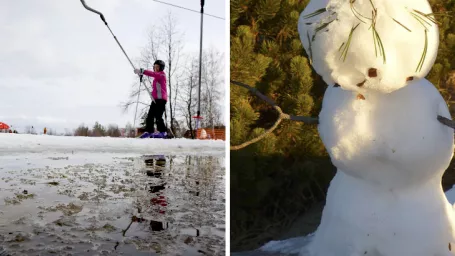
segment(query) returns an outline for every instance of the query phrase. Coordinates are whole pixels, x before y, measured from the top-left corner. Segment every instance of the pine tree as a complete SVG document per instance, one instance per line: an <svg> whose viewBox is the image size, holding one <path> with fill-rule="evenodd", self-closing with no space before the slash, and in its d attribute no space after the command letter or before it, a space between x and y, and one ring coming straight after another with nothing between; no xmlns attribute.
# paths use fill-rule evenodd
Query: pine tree
<svg viewBox="0 0 455 256"><path fill-rule="evenodd" d="M106 136L106 130L102 125L97 122L95 122L95 124L92 130L92 136L95 137L99 137Z"/></svg>
<svg viewBox="0 0 455 256"><path fill-rule="evenodd" d="M275 221L284 219L284 215L272 213L279 207L301 213L311 204L324 198L324 192L310 187L323 180L321 187L327 186L334 170L326 167L331 163L319 138L315 126L294 122L284 122L272 133L267 135L263 140L240 151L231 151L232 223L232 242L233 248L251 249L268 239L257 233L254 239L233 239L243 235L243 232L251 232L272 223L283 227ZM300 41L297 26L299 15L308 1L282 0L263 0L237 1L233 0L231 4L231 79L254 87L273 100L288 114L306 116L318 115L320 109L324 88L318 76L311 68ZM237 145L261 134L277 120L277 112L266 103L243 88L231 84L230 88L231 98L231 145ZM316 195L296 207L295 200L281 200L292 194L300 196L309 192ZM319 156L324 158L321 165L316 160Z"/></svg>
<svg viewBox="0 0 455 256"><path fill-rule="evenodd" d="M255 38L249 26L239 26L234 36L231 36L231 59L230 63L231 71L231 79L254 85L265 73L265 71L269 64L271 59L260 54L254 52ZM258 117L258 115L251 105L251 97L246 89L238 87L231 86L231 100L230 104L231 114L231 123L230 127L231 131L231 143L235 144L245 141L249 136L249 127L254 124Z"/></svg>

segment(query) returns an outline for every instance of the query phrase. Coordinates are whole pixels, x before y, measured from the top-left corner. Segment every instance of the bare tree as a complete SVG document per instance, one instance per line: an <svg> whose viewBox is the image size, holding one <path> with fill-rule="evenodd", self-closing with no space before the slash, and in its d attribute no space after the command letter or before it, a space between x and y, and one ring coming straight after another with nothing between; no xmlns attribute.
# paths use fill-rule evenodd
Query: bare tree
<svg viewBox="0 0 455 256"><path fill-rule="evenodd" d="M182 39L184 34L179 31L177 27L177 20L173 17L170 11L166 17L166 21L163 27L164 42L165 49L164 51L167 57L168 69L168 78L169 94L169 98L170 120L174 119L173 103L172 92L173 94L172 83L172 78L178 70L178 66L181 52L183 48L183 43ZM175 91L175 99L178 94L178 86L175 86L174 93ZM174 134L176 132L171 121L171 129Z"/></svg>
<svg viewBox="0 0 455 256"><path fill-rule="evenodd" d="M178 121L175 118L170 121L173 123L174 130L175 128L175 134L174 132L175 137L179 138L183 136L184 131L182 130Z"/></svg>
<svg viewBox="0 0 455 256"><path fill-rule="evenodd" d="M26 126L25 129L25 133L28 134L32 134L32 126Z"/></svg>
<svg viewBox="0 0 455 256"><path fill-rule="evenodd" d="M83 124L82 124L77 128L76 128L74 132L74 136L86 136L84 137L90 136L91 132L89 128Z"/></svg>
<svg viewBox="0 0 455 256"><path fill-rule="evenodd" d="M224 56L225 55L212 48L204 53L202 75L203 86L201 94L201 107L203 110L204 115L203 124L207 127L213 127L222 123L222 111L224 108L222 98L224 87Z"/></svg>
<svg viewBox="0 0 455 256"><path fill-rule="evenodd" d="M179 109L184 117L186 125L190 129L192 138L194 138L193 128L194 116L197 110L198 100L201 100L201 111L204 118L201 121L201 127L209 127L213 128L218 125L222 124L222 113L224 106L222 99L224 84L224 55L213 48L203 53L202 73L202 78L201 99L198 99L198 79L199 60L197 55L193 55L187 62L184 77L181 81L181 94L179 98Z"/></svg>
<svg viewBox="0 0 455 256"><path fill-rule="evenodd" d="M110 137L120 137L121 134L118 125L114 124L110 124L110 126L109 124L106 132L106 135Z"/></svg>
<svg viewBox="0 0 455 256"><path fill-rule="evenodd" d="M186 74L185 72L186 78L182 86L182 93L180 99L181 104L179 104L181 112L182 112L187 126L191 132L191 138L194 139L195 135L193 131L192 121L193 121L192 117L196 110L197 105L196 104L197 92L198 70L198 60L196 57L192 57L188 63L188 67L186 69Z"/></svg>
<svg viewBox="0 0 455 256"><path fill-rule="evenodd" d="M136 133L135 135L135 130L131 124L132 123L127 123L125 127L125 135L123 136L130 138L131 138L135 137Z"/></svg>

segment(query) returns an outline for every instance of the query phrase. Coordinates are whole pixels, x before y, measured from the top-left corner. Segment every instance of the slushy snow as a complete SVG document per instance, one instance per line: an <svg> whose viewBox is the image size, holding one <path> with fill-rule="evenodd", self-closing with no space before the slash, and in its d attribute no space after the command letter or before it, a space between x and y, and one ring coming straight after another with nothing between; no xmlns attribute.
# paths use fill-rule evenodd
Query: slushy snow
<svg viewBox="0 0 455 256"><path fill-rule="evenodd" d="M126 138L94 137L53 136L43 135L16 134L0 133L0 155L29 153L64 152L92 152L149 154L190 154L190 155L203 153L206 154L223 154L225 151L225 142L221 140L201 140L179 139L148 139Z"/></svg>
<svg viewBox="0 0 455 256"><path fill-rule="evenodd" d="M310 234L310 235L302 237L296 237L284 240L275 241L271 241L267 243L257 250L255 251L243 253L234 253L234 255L239 256L257 256L261 255L264 256L268 255L272 256L281 255L279 256L290 255L297 255L300 253L302 246L303 246L311 242L314 238L314 234ZM455 185L449 190L445 194L450 204L455 204Z"/></svg>
<svg viewBox="0 0 455 256"><path fill-rule="evenodd" d="M425 0L357 0L312 0L300 15L298 29L302 43L309 57L316 72L321 75L328 85L338 84L344 89L356 91L360 93L372 90L388 93L406 86L411 79L416 80L425 77L431 69L436 59L439 41L438 26L431 20L435 17L426 14L432 13L429 3Z"/></svg>

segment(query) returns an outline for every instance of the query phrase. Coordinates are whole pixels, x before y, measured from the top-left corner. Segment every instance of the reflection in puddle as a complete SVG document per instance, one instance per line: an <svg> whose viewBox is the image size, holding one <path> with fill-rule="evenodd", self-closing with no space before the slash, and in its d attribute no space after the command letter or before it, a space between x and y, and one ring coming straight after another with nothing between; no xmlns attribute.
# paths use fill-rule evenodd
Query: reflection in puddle
<svg viewBox="0 0 455 256"><path fill-rule="evenodd" d="M162 222L151 220L150 222L150 226L153 232L154 231L158 231L156 232L166 230L168 228L168 224L170 223L166 222Z"/></svg>
<svg viewBox="0 0 455 256"><path fill-rule="evenodd" d="M150 188L149 192L152 193L156 193L160 191L165 189L165 187L166 183L162 184L164 185L151 185Z"/></svg>
<svg viewBox="0 0 455 256"><path fill-rule="evenodd" d="M71 165L60 164L59 168L52 168L52 159L43 156L36 168L30 168L26 161L10 170L4 168L0 172L0 242L6 251L20 255L105 255L224 255L225 233L224 156L172 156L152 155L140 157L114 158L101 164L84 163L80 165L74 164L78 160L70 156ZM8 200L15 199L19 193L18 204L7 204ZM50 187L49 181L55 182Z"/></svg>
<svg viewBox="0 0 455 256"><path fill-rule="evenodd" d="M161 155L153 155L149 156L144 156L144 161L146 168L146 172L148 176L156 177L157 178L161 178L164 169L166 165L166 160L165 156Z"/></svg>

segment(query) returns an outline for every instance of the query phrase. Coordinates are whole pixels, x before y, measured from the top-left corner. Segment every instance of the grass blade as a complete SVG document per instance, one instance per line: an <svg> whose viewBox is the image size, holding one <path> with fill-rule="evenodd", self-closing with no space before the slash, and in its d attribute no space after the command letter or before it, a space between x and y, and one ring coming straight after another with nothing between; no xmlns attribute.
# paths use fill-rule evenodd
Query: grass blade
<svg viewBox="0 0 455 256"><path fill-rule="evenodd" d="M315 29L315 33L312 38L312 42L313 40L314 42L315 38L319 32L325 28L331 23L335 20L334 18L334 20L324 23L320 26Z"/></svg>
<svg viewBox="0 0 455 256"><path fill-rule="evenodd" d="M397 20L393 18L393 20L404 28L410 32L413 32L411 30L398 21Z"/></svg>
<svg viewBox="0 0 455 256"><path fill-rule="evenodd" d="M383 58L383 62L385 65L386 61L386 56L384 47L382 41L378 32L375 25L376 25L377 11L375 8L373 3L372 0L370 0L370 2L373 8L372 13L372 23L370 27L372 29L374 46L375 48L375 52L376 58L378 55L378 50L379 48L379 53Z"/></svg>
<svg viewBox="0 0 455 256"><path fill-rule="evenodd" d="M428 39L427 30L425 30L425 41L424 50L423 50L421 58L416 69L416 72L420 72L423 66L424 62L426 58L428 47Z"/></svg>
<svg viewBox="0 0 455 256"><path fill-rule="evenodd" d="M313 61L312 54L313 56L312 51L312 47L309 33L307 30L307 38L309 45L310 65L312 65Z"/></svg>
<svg viewBox="0 0 455 256"><path fill-rule="evenodd" d="M429 29L427 27L424 23L424 22L431 26L431 24L424 20L420 17L413 13L410 14L418 21L418 22L422 24L422 25L425 29Z"/></svg>
<svg viewBox="0 0 455 256"><path fill-rule="evenodd" d="M315 29L315 31L316 33L328 26L328 25L334 21L333 19L332 21L328 22L325 23Z"/></svg>
<svg viewBox="0 0 455 256"><path fill-rule="evenodd" d="M378 44L380 51L380 52L383 57L383 62L385 65L386 61L386 56L384 47L381 39L376 29L374 27L373 31L374 30L375 35L377 42L378 40Z"/></svg>
<svg viewBox="0 0 455 256"><path fill-rule="evenodd" d="M341 51L342 47L346 44L345 43L344 41L340 47L339 47L338 51Z"/></svg>
<svg viewBox="0 0 455 256"><path fill-rule="evenodd" d="M359 23L354 27L352 28L348 37L348 41L347 42L344 46L344 48L340 57L340 59L343 58L343 63L346 59L347 55L352 39L352 36L357 27L361 24ZM343 48L343 44L342 47L340 48Z"/></svg>
<svg viewBox="0 0 455 256"><path fill-rule="evenodd" d="M377 38L375 34L375 25L373 22L370 28L372 28L373 39L374 43L375 51L375 55L377 58L378 53L377 55L377 44L376 40ZM374 17L374 14L373 15Z"/></svg>
<svg viewBox="0 0 455 256"><path fill-rule="evenodd" d="M373 0L370 0L370 4L372 5L373 10L377 10L376 9L372 1Z"/></svg>
<svg viewBox="0 0 455 256"><path fill-rule="evenodd" d="M453 16L447 13L430 13L425 15L431 15L435 17L438 16L447 17L451 17Z"/></svg>
<svg viewBox="0 0 455 256"><path fill-rule="evenodd" d="M303 18L306 19L317 16L327 11L327 9L326 8L323 8L319 9L314 12L304 16Z"/></svg>
<svg viewBox="0 0 455 256"><path fill-rule="evenodd" d="M363 23L367 23L366 22L362 20L359 16L364 17L362 18L370 19L364 16L359 12L355 9L354 4L355 0L350 0L350 7L353 14L357 19Z"/></svg>
<svg viewBox="0 0 455 256"><path fill-rule="evenodd" d="M437 25L440 25L432 15L433 14L424 14L424 13L414 9L413 11L418 14L422 16L423 18L427 18L430 21Z"/></svg>

